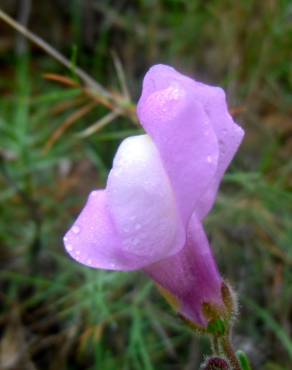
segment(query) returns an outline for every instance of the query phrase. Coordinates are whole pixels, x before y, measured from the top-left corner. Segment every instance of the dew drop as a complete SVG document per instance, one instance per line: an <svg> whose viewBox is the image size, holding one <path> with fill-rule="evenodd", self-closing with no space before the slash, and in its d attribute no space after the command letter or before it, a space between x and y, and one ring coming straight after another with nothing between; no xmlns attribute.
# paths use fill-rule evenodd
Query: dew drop
<svg viewBox="0 0 292 370"><path fill-rule="evenodd" d="M179 89L175 88L172 92L172 99L174 100L178 100L180 97L180 93Z"/></svg>
<svg viewBox="0 0 292 370"><path fill-rule="evenodd" d="M212 156L208 155L207 157L207 161L208 163L212 163L213 159L212 161Z"/></svg>
<svg viewBox="0 0 292 370"><path fill-rule="evenodd" d="M87 261L87 264L91 265L92 264L92 260L91 259L87 259L86 263Z"/></svg>
<svg viewBox="0 0 292 370"><path fill-rule="evenodd" d="M78 249L76 252L77 257L78 256L80 255L80 251Z"/></svg>
<svg viewBox="0 0 292 370"><path fill-rule="evenodd" d="M64 242L68 241L68 238L66 237L64 237L63 241L64 239Z"/></svg>
<svg viewBox="0 0 292 370"><path fill-rule="evenodd" d="M80 227L76 225L75 224L72 228L72 232L75 234L78 234L80 231Z"/></svg>
<svg viewBox="0 0 292 370"><path fill-rule="evenodd" d="M73 248L71 244L67 244L66 247L67 251L69 251L69 252L73 250Z"/></svg>
<svg viewBox="0 0 292 370"><path fill-rule="evenodd" d="M113 172L112 170L112 175L116 176L116 177L120 176L122 172L121 168L116 168Z"/></svg>

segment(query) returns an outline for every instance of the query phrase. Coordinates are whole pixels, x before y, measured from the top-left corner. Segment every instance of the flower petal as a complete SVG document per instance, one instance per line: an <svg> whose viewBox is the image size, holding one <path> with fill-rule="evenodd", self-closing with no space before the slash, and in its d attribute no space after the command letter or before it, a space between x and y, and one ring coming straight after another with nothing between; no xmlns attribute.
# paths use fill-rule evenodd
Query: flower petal
<svg viewBox="0 0 292 370"><path fill-rule="evenodd" d="M223 89L199 83L191 80L196 87L196 94L197 98L203 105L212 125L217 137L219 145L219 157L217 170L214 178L205 193L200 199L196 208L196 212L199 218L202 219L206 216L212 207L215 201L219 185L226 170L239 147L244 135L243 129L234 122L228 110L225 93Z"/></svg>
<svg viewBox="0 0 292 370"><path fill-rule="evenodd" d="M183 86L188 91L192 91L194 101L200 102L218 139L219 151L218 166L214 177L203 195L199 197L196 207L196 212L200 219L204 219L214 204L220 182L226 170L234 156L244 136L244 131L234 121L229 113L224 90L218 87L213 86L201 83L181 74L171 67L164 65L156 65L150 69L144 82L143 89L143 100L147 97L161 89L165 89L169 85L169 81L176 81L176 83Z"/></svg>
<svg viewBox="0 0 292 370"><path fill-rule="evenodd" d="M163 163L171 182L185 226L190 218L195 206L216 173L219 151L217 139L209 119L200 102L196 99L193 87L179 78L180 74L170 67L160 66L152 67L145 77L143 85L143 92L138 104L138 115L142 124L146 131L152 138L160 153Z"/></svg>
<svg viewBox="0 0 292 370"><path fill-rule="evenodd" d="M108 209L106 194L104 190L92 191L85 206L75 222L65 236L64 241L65 247L68 253L77 261L90 267L114 270L134 270L141 267L141 261L129 257L124 255L119 248L121 242L115 229Z"/></svg>
<svg viewBox="0 0 292 370"><path fill-rule="evenodd" d="M177 254L173 256L145 268L144 271L163 288L174 296L180 306L179 309L180 313L197 324L205 326L207 323L202 312L202 304L206 302L222 306L221 291L222 279L219 273L206 236L202 225L194 214L190 221L187 240L183 249Z"/></svg>
<svg viewBox="0 0 292 370"><path fill-rule="evenodd" d="M127 138L121 144L116 154L112 169L109 175L106 190L109 207L115 227L122 242L120 247L123 252L140 258L144 265L155 262L179 251L185 241L185 231L178 212L172 188L163 166L157 149L148 134Z"/></svg>

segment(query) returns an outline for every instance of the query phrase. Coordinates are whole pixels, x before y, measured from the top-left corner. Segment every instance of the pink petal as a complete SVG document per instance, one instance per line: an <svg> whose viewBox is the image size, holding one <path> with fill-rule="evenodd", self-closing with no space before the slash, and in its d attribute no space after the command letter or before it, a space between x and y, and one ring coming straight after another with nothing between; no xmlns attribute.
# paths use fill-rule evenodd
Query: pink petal
<svg viewBox="0 0 292 370"><path fill-rule="evenodd" d="M197 99L202 103L217 136L219 144L219 154L218 167L215 176L204 195L200 198L196 208L196 212L199 218L202 219L206 216L212 207L215 201L219 185L226 170L238 149L245 133L233 120L228 110L225 93L221 88L205 85L194 81L196 88Z"/></svg>
<svg viewBox="0 0 292 370"><path fill-rule="evenodd" d="M185 231L178 213L173 192L156 147L148 135L142 135L125 139L121 144L114 159L113 168L109 175L106 191L95 191L91 193L84 208L74 224L65 236L64 241L68 253L79 262L91 267L118 270L132 270L140 268L176 253L181 249L185 241Z"/></svg>
<svg viewBox="0 0 292 370"><path fill-rule="evenodd" d="M138 257L143 261L143 265L155 262L179 251L185 242L185 231L178 212L173 191L168 177L162 164L158 151L148 134L132 137L123 141L116 154L112 169L109 174L106 191L110 211L118 234L122 242L119 248L125 253Z"/></svg>
<svg viewBox="0 0 292 370"><path fill-rule="evenodd" d="M85 206L75 222L65 236L64 239L65 248L72 258L81 263L90 267L114 270L133 270L141 267L141 261L129 257L124 255L119 248L121 242L115 229L108 209L106 195L105 191L101 190L91 192Z"/></svg>
<svg viewBox="0 0 292 370"><path fill-rule="evenodd" d="M181 75L171 68L164 66L155 66L149 70L144 79L142 95L138 104L138 116L147 133L151 136L160 153L163 163L171 182L183 220L186 226L196 204L210 183L216 172L219 152L218 142L214 130L202 105L196 98L196 94L193 88L180 77Z"/></svg>
<svg viewBox="0 0 292 370"><path fill-rule="evenodd" d="M219 273L206 236L202 225L193 214L189 225L187 241L183 249L177 254L173 256L145 268L144 271L161 286L173 295L178 301L180 305L179 311L186 317L196 323L205 326L207 323L202 312L202 304L206 302L215 304L222 305L221 290L222 279Z"/></svg>
<svg viewBox="0 0 292 370"><path fill-rule="evenodd" d="M227 168L238 148L243 138L244 134L243 129L234 122L233 119L229 113L226 100L226 96L224 90L220 88L199 83L194 80L194 84L196 87L196 94L197 98L203 105L219 141L219 160L217 172L219 176L222 176Z"/></svg>
<svg viewBox="0 0 292 370"><path fill-rule="evenodd" d="M233 120L229 113L224 90L218 87L212 86L198 82L188 77L181 74L171 67L163 65L157 65L152 67L146 76L143 87L143 100L160 89L167 88L169 81L175 81L183 86L187 90L192 91L194 101L201 103L204 111L207 115L210 123L216 135L219 145L219 151L218 166L214 177L210 183L204 194L200 197L196 206L196 212L200 219L203 219L208 213L214 204L220 182L226 170L234 156L244 136L244 132Z"/></svg>

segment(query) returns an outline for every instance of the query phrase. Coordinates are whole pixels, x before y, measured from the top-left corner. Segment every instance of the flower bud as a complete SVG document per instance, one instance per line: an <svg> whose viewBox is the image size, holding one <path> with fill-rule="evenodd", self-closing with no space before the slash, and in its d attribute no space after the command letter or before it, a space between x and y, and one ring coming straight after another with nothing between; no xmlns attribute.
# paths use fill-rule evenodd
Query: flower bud
<svg viewBox="0 0 292 370"><path fill-rule="evenodd" d="M220 357L210 357L212 358L208 358L201 366L201 370L230 370L230 367L227 361L224 359Z"/></svg>

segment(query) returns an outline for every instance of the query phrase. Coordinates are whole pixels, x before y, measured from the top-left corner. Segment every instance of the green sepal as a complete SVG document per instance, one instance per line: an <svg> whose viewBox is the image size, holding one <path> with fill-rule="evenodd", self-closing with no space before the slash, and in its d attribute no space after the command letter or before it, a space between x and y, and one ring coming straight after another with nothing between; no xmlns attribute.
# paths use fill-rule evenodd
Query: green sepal
<svg viewBox="0 0 292 370"><path fill-rule="evenodd" d="M242 370L252 370L250 364L249 360L247 356L244 352L239 350L239 351L236 352L237 357L240 363Z"/></svg>
<svg viewBox="0 0 292 370"><path fill-rule="evenodd" d="M225 335L227 332L228 327L227 326L225 321L221 319L216 319L209 322L207 328L207 332L210 334L221 337Z"/></svg>

